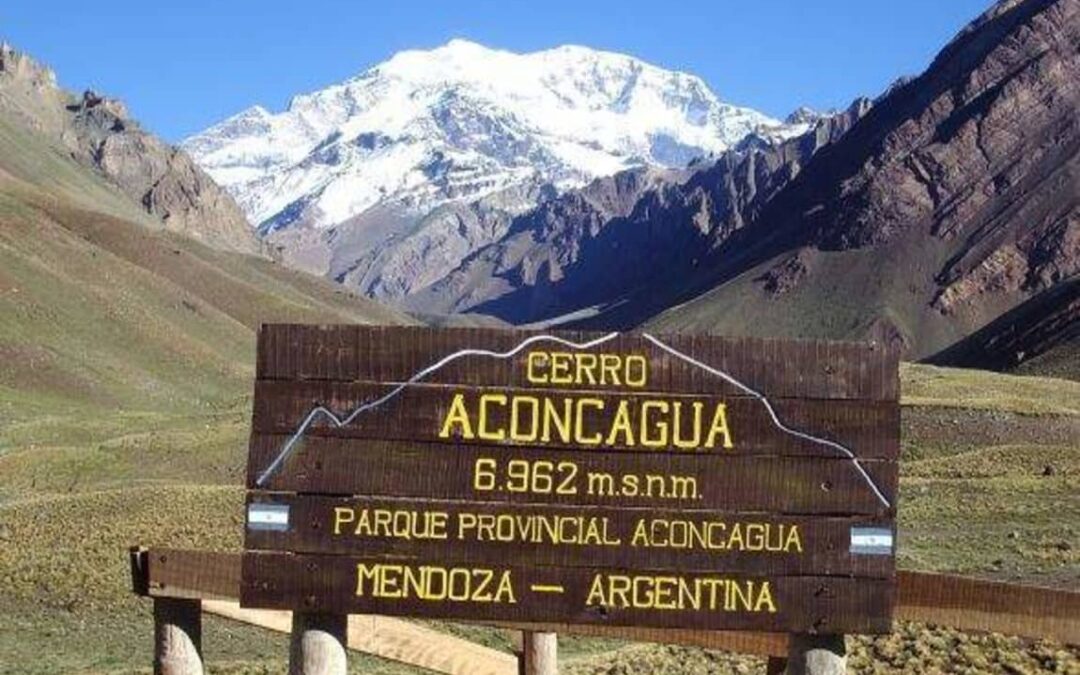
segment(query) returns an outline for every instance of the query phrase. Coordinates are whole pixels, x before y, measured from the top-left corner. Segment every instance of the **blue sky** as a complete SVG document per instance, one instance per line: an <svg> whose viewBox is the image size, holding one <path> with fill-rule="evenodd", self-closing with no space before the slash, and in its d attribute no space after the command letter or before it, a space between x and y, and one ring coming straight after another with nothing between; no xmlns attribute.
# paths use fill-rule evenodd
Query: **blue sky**
<svg viewBox="0 0 1080 675"><path fill-rule="evenodd" d="M624 0L518 1L444 0L440 2L291 0L287 2L236 0L85 1L5 0L0 6L0 36L55 68L63 85L78 90L90 87L121 98L146 126L174 142L256 102L277 111L291 96L345 79L405 48L432 48L456 36L515 51L529 51L570 43L628 53L661 66L691 72L704 78L722 99L782 117L802 103L820 109L845 106L855 95L876 95L899 75L919 73L947 40L989 5L986 0L657 0L640 3Z"/></svg>

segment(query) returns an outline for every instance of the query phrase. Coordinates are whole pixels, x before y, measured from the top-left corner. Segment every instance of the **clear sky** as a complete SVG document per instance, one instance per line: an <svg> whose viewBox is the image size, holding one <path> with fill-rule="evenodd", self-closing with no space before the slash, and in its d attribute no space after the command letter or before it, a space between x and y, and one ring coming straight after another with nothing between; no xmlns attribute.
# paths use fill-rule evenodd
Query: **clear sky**
<svg viewBox="0 0 1080 675"><path fill-rule="evenodd" d="M292 0L285 2L238 0L119 0L97 1L4 0L0 5L0 36L56 69L62 85L78 90L90 87L123 99L145 126L175 142L255 103L279 111L291 96L343 80L403 49L435 47L456 36L515 51L530 51L570 43L627 53L667 68L687 71L703 77L721 99L782 117L802 103L820 109L844 106L857 95L876 95L900 75L919 73L947 40L989 5L988 0L620 0L446 0L426 2L407 0Z"/></svg>

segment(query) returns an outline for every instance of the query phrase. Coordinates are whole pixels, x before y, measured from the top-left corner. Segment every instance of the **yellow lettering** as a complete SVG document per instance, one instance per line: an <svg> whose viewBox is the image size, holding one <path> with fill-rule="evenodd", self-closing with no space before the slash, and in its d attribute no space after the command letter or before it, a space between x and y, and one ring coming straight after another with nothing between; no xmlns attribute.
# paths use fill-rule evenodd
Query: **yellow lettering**
<svg viewBox="0 0 1080 675"><path fill-rule="evenodd" d="M450 408L439 433L439 437L444 438L449 438L452 433L452 428L456 425L460 426L459 432L462 439L473 439L474 435L466 407L463 394L457 392L452 399Z"/></svg>
<svg viewBox="0 0 1080 675"><path fill-rule="evenodd" d="M624 438L623 444L629 447L635 446L633 430L631 425L629 407L628 401L622 400L620 402L606 442L609 446L618 444L617 435L622 433Z"/></svg>
<svg viewBox="0 0 1080 675"><path fill-rule="evenodd" d="M597 366L597 355L590 353L581 353L577 355L575 379L576 384L585 384L587 379L589 385L595 385L597 382L594 372Z"/></svg>
<svg viewBox="0 0 1080 675"><path fill-rule="evenodd" d="M602 435L598 432L593 435L586 436L584 432L584 411L587 406L601 411L604 407L604 400L593 398L583 398L576 401L574 440L578 443L585 445L599 445L603 439Z"/></svg>
<svg viewBox="0 0 1080 675"><path fill-rule="evenodd" d="M645 386L647 379L647 373L648 369L647 360L643 355L631 355L626 358L626 362L624 371L626 384L632 387L640 388Z"/></svg>
<svg viewBox="0 0 1080 675"><path fill-rule="evenodd" d="M381 566L377 564L371 567L366 564L361 563L357 565L357 579L356 596L365 596L365 581L369 581L374 586L376 580L376 576Z"/></svg>
<svg viewBox="0 0 1080 675"><path fill-rule="evenodd" d="M784 547L785 552L791 551L793 549L796 551L801 553L803 549L799 532L798 526L796 525L790 528Z"/></svg>
<svg viewBox="0 0 1080 675"><path fill-rule="evenodd" d="M631 576L615 574L610 575L596 574L591 581L586 599L586 605L620 608L651 609L670 611L706 609L710 611L741 612L777 612L769 581L738 580L718 577L692 577L639 575Z"/></svg>
<svg viewBox="0 0 1080 675"><path fill-rule="evenodd" d="M650 421L650 412L655 410L659 415L666 415L669 408L669 402L649 400L642 403L641 442L643 446L659 448L668 446L668 425L666 421L658 420L654 422ZM659 432L655 437L650 433L654 431Z"/></svg>
<svg viewBox="0 0 1080 675"><path fill-rule="evenodd" d="M573 401L568 398L562 400L563 405L561 411L557 409L554 402L549 398L544 398L544 416L541 441L546 443L552 440L551 431L552 425L557 430L559 442L570 443L572 439L572 422L573 414L572 409Z"/></svg>
<svg viewBox="0 0 1080 675"><path fill-rule="evenodd" d="M574 378L571 371L573 358L572 354L564 352L553 352L549 355L551 360L550 379L551 384L574 384Z"/></svg>
<svg viewBox="0 0 1080 675"><path fill-rule="evenodd" d="M760 591L756 602L752 611L759 612L764 608L768 613L775 613L777 610L771 594L771 585L769 581L764 581L761 585Z"/></svg>
<svg viewBox="0 0 1080 675"><path fill-rule="evenodd" d="M599 574L593 576L595 577L590 585L590 589L585 602L585 606L607 606L608 604L604 593L605 587L603 583L603 576Z"/></svg>
<svg viewBox="0 0 1080 675"><path fill-rule="evenodd" d="M531 442L536 440L539 434L539 410L540 404L537 398L529 396L520 396L513 399L511 406L511 412L510 431L512 440L520 442ZM530 409L527 413L529 429L527 433L522 430L522 407Z"/></svg>
<svg viewBox="0 0 1080 675"><path fill-rule="evenodd" d="M617 386L621 385L619 374L621 360L619 356L615 354L600 354L601 381L604 385L609 384Z"/></svg>
<svg viewBox="0 0 1080 675"><path fill-rule="evenodd" d="M705 444L707 448L715 448L716 436L723 436L723 443L722 447L726 449L733 449L733 443L727 421L726 414L726 405L721 403L716 406L711 428Z"/></svg>
<svg viewBox="0 0 1080 675"><path fill-rule="evenodd" d="M487 440L500 441L504 439L506 435L504 429L492 430L488 428L489 414L488 409L490 405L496 405L500 407L505 407L507 403L507 396L503 394L489 394L481 394L479 405L479 431L478 435L480 439Z"/></svg>
<svg viewBox="0 0 1080 675"><path fill-rule="evenodd" d="M704 404L698 401L693 402L691 406L693 411L690 426L692 433L689 438L684 438L682 434L684 427L682 417L682 402L676 401L673 405L673 421L674 433L673 444L679 449L697 449L700 445L702 429L702 412Z"/></svg>
<svg viewBox="0 0 1080 675"><path fill-rule="evenodd" d="M339 535L340 531L341 525L355 521L355 512L350 507L335 507L334 512L334 520L333 531L334 535Z"/></svg>
<svg viewBox="0 0 1080 675"><path fill-rule="evenodd" d="M527 379L530 383L539 384L544 384L548 382L546 374L542 376L533 369L537 366L546 366L548 361L547 356L544 352L530 352L527 356Z"/></svg>

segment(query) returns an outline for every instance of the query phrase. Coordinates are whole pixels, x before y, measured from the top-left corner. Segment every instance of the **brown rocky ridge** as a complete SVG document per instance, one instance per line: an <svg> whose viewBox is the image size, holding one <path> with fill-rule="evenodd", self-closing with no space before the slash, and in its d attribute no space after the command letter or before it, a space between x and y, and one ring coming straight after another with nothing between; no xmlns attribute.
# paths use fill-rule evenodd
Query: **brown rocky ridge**
<svg viewBox="0 0 1080 675"><path fill-rule="evenodd" d="M0 46L0 114L40 135L45 136L82 164L96 170L168 229L188 235L219 248L249 253L261 253L261 246L234 200L201 170L187 154L144 130L129 115L121 102L88 90L79 96L61 89L52 71L3 42Z"/></svg>

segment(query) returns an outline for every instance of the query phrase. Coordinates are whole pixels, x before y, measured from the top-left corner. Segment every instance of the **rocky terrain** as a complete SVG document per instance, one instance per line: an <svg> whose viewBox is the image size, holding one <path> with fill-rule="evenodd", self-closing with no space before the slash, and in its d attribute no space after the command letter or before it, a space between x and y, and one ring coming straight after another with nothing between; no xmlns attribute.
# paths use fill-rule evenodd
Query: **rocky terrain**
<svg viewBox="0 0 1080 675"><path fill-rule="evenodd" d="M234 200L193 162L189 155L143 130L132 120L121 102L88 90L79 97L60 88L52 71L6 44L0 45L0 114L55 142L80 163L97 171L168 230L185 234L220 248L250 253L260 253L261 246Z"/></svg>
<svg viewBox="0 0 1080 675"><path fill-rule="evenodd" d="M860 99L839 114L797 110L783 125L719 102L695 77L655 69L630 58L573 48L520 56L457 41L432 52L407 52L341 85L295 99L286 112L247 111L186 142L202 164L229 186L285 261L426 317L470 312L517 324L711 331L789 336L879 339L897 343L910 359L939 355L936 361L1011 369L1053 350L1051 373L1075 369L1076 286L1067 284L1080 273L1079 107L1078 8L1067 0L1002 0L961 31L919 76L898 78L877 100ZM676 102L660 115L686 154L619 130L656 98ZM984 341L1018 317L1030 322L1050 298L1057 310L1036 332L992 339L994 355L972 360L971 346L944 351L978 331ZM405 96L402 128L390 134L380 110ZM622 141L581 131L611 120ZM556 150L555 141L585 147L583 164ZM540 122L519 110L523 102L549 112ZM475 74L477 63L500 65L483 78ZM522 84L505 77L523 67ZM560 70L570 56L582 61Z"/></svg>
<svg viewBox="0 0 1080 675"><path fill-rule="evenodd" d="M759 329L781 334L802 332L854 336L875 335L901 343L913 357L932 354L1035 296L1074 277L1080 269L1080 181L1078 175L1080 85L1074 75L1079 68L1080 10L1074 2L1030 0L997 4L958 35L921 76L891 90L847 134L812 161L795 181L773 198L755 221L756 241L720 249L696 290L714 289L654 320L654 326L734 330L732 317L749 318L733 306L736 294L754 294ZM806 268L792 289L777 297L759 280L781 272L796 255ZM815 307L812 317L798 311L799 307Z"/></svg>
<svg viewBox="0 0 1080 675"><path fill-rule="evenodd" d="M1080 269L1080 180L1077 153L1080 143L1080 85L1077 80L1080 19L1076 3L1059 0L1000 2L958 34L919 77L900 79L875 101L858 100L846 113L829 117L803 116L813 127L806 135L775 144L751 136L715 159L663 176L628 173L559 195L512 219L500 240L473 253L446 277L408 296L403 304L421 312L483 312L514 323L571 324L603 328L632 328L647 321L654 329L851 338L871 337L896 342L914 359L933 355L1030 301L1025 321L1052 296L1059 309L1026 344L1003 349L1010 354L954 362L991 367L1013 366L1059 344L1074 342L1077 320L1075 279Z"/></svg>
<svg viewBox="0 0 1080 675"><path fill-rule="evenodd" d="M303 250L351 284L469 314L431 319L456 325L498 323L477 308L521 321L552 321L746 333L871 336L902 342L913 356L935 354L938 361L1067 376L1076 372L1076 85L1078 32L1075 0L1000 3L952 42L923 76L899 83L879 99L824 118L803 111L791 122L812 126L812 134L785 141L750 136L716 157L682 168L641 167L613 173L561 194L537 186L501 189L471 201L446 203L423 217L423 228L395 230L397 214L375 210L341 236L340 257L317 245ZM0 673L148 672L153 619L149 603L132 595L125 551L132 543L235 551L243 547L244 473L254 361L254 329L261 321L402 323L412 320L336 285L251 254L227 216L229 200L177 152L138 128L115 100L63 93L50 72L6 48L0 58L0 399ZM1069 588L1080 585L1080 452L1080 382L903 363L897 565L902 567ZM1076 673L1080 667L1078 646L899 622L891 636L849 639L851 671L863 673ZM560 669L571 674L765 672L763 660L705 650L560 636ZM288 638L207 615L204 657L217 673L285 673ZM435 627L508 651L512 642L504 629L436 622ZM412 674L400 664L356 654L350 672ZM394 233L394 247L363 239L371 223ZM384 263L409 272L395 285L379 271ZM432 270L466 258L449 277Z"/></svg>
<svg viewBox="0 0 1080 675"><path fill-rule="evenodd" d="M1078 178L1080 84L1077 80L1080 7L1068 1L1000 2L962 31L920 76L893 87L843 136L813 157L797 177L770 199L748 226L717 245L695 273L655 278L597 323L632 325L670 305L680 305L649 321L659 330L697 329L741 333L749 329L774 335L872 336L900 343L912 358L933 354L1041 293L1066 282L1080 271L1080 184ZM1072 325L1078 318L1068 311L1058 327Z"/></svg>
<svg viewBox="0 0 1080 675"><path fill-rule="evenodd" d="M930 363L951 364L966 367L978 367L1057 376L1080 380L1080 278L1074 277L1037 294L1014 309L1010 310L977 331L928 359Z"/></svg>
<svg viewBox="0 0 1080 675"><path fill-rule="evenodd" d="M1078 167L1080 88L1077 78L1080 10L1074 1L1029 0L998 3L954 38L921 76L897 83L844 133L812 155L792 180L774 179L779 188L763 199L713 199L719 188L731 184L732 166L758 164L732 153L689 178L678 190L666 186L643 195L628 219L614 219L597 230L613 234L581 246L577 259L533 286L507 274L511 286L463 307L530 322L594 306L601 311L579 324L626 328L647 321L653 329L832 337L875 337L901 343L909 357L929 356L1027 301L1075 277L1080 269L1080 232ZM455 275L468 275L472 260L503 259L493 250L477 252ZM624 283L607 284L615 260L624 268ZM1076 311L1066 311L1055 329L1076 324ZM595 286L604 290L581 296L568 290Z"/></svg>
<svg viewBox="0 0 1080 675"><path fill-rule="evenodd" d="M799 172L814 154L837 139L870 108L870 101L858 100L845 112L816 119L809 133L778 144L752 135L717 159L679 172L624 172L563 194L514 219L502 239L472 255L445 278L405 299L405 306L432 313L472 311L491 314L514 323L538 322L590 307L616 304L637 288L652 287L659 277L691 275L715 248L754 221L760 209Z"/></svg>
<svg viewBox="0 0 1080 675"><path fill-rule="evenodd" d="M787 123L723 102L697 76L663 69L625 55L570 45L524 55L454 40L433 50L406 50L344 82L294 98L280 114L254 106L186 140L183 145L215 179L232 193L260 232L290 264L332 278L377 299L396 302L444 276L473 251L504 236L509 219L561 191L631 168L681 168L695 158L721 153L752 134L780 140L807 130L814 114L804 109Z"/></svg>

